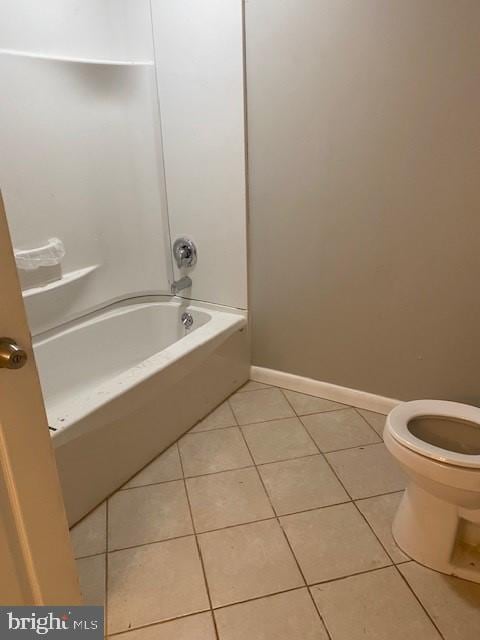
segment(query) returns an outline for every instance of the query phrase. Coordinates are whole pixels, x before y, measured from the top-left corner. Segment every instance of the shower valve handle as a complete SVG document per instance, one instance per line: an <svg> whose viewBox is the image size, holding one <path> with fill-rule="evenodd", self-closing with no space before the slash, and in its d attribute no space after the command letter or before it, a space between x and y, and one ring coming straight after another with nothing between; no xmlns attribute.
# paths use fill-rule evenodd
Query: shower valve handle
<svg viewBox="0 0 480 640"><path fill-rule="evenodd" d="M0 339L0 368L13 369L18 369L24 366L27 360L27 353L20 347L17 344L13 339L4 337Z"/></svg>
<svg viewBox="0 0 480 640"><path fill-rule="evenodd" d="M195 244L188 238L183 237L176 239L173 245L173 252L178 268L187 267L192 267L196 264L197 258L197 250Z"/></svg>

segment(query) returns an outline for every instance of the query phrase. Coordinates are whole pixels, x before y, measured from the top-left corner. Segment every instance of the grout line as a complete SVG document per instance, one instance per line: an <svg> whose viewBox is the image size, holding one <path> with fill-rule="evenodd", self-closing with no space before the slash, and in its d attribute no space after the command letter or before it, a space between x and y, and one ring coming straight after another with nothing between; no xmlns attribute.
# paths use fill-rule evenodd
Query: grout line
<svg viewBox="0 0 480 640"><path fill-rule="evenodd" d="M345 406L345 409L331 409L322 411L316 411L309 413L296 414L291 404L290 406L294 412L294 415L279 417L281 418L271 418L266 420L262 420L241 424L237 421L235 425L229 425L214 427L193 431L201 420L194 425L186 432L182 435L195 435L212 431L216 431L238 427L242 428L250 426L259 425L272 422L277 422L280 420L286 420L294 418L301 420L302 417L308 417L319 414L332 413L355 407ZM255 393L256 391L244 392L245 393ZM232 408L232 413L236 420L236 417ZM231 396L224 401L227 402ZM377 432L374 433L379 437L380 437Z"/></svg>
<svg viewBox="0 0 480 640"><path fill-rule="evenodd" d="M90 558L101 556L107 553L106 549L105 551L93 553L92 554L77 556L74 557L75 561Z"/></svg>
<svg viewBox="0 0 480 640"><path fill-rule="evenodd" d="M185 479L191 479L203 477L206 477L223 473L231 471L249 469L253 468L255 465L252 459L252 464L247 465L243 466L224 469L220 471L216 471L202 474L192 475L185 476Z"/></svg>
<svg viewBox="0 0 480 640"><path fill-rule="evenodd" d="M356 502L361 502L369 500L372 498L385 496L386 495L392 495L397 494L404 493L405 489L399 489L401 490L396 490L394 491L377 494L360 498L356 498L352 500Z"/></svg>
<svg viewBox="0 0 480 640"><path fill-rule="evenodd" d="M297 414L287 399L287 401L291 409L292 409L293 415L286 416L250 422L242 424L239 423L238 426L242 428L245 427L266 424L264 423L276 422L289 419L296 418L301 421L301 418L314 415L321 414L333 413L339 411L344 411L344 409L334 409L322 411L316 411L311 413L303 414Z"/></svg>
<svg viewBox="0 0 480 640"><path fill-rule="evenodd" d="M355 500L349 498L342 501L324 505L320 505L297 511L291 511L284 513L278 513L270 499L267 491L267 496L272 507L274 515L266 518L262 518L205 530L196 532L197 535L201 535L234 528L258 522L262 522L279 518L283 518L313 511L321 510L344 504L353 503L387 495L392 495L402 492L397 490L393 492L389 492ZM151 541L139 544L122 547L75 558L77 560L94 557L108 553L112 554L120 551L171 541L190 537L195 535L193 529L192 532L185 534ZM402 564L412 560L408 558L398 562L392 561L396 564ZM213 474L208 475L217 475L225 472L217 472ZM250 469L256 469L255 465L247 468ZM263 481L261 485L265 488ZM189 477L184 480L189 480Z"/></svg>
<svg viewBox="0 0 480 640"><path fill-rule="evenodd" d="M138 631L156 626L162 625L179 620L192 617L201 614L206 613L210 613L213 619L213 612L209 609L202 609L204 610L197 611L160 620L130 628L119 631L113 633L108 635L108 638L120 636L134 631Z"/></svg>
<svg viewBox="0 0 480 640"><path fill-rule="evenodd" d="M297 587L279 590L274 592L232 602L212 608L211 610L207 609L173 617L168 619L160 620L136 627L134 627L110 634L109 637L119 636L129 632L160 625L177 620L192 617L204 613L210 612L214 619L214 612L234 606L272 597L282 594L299 591L306 589L309 593L314 588L321 585L348 579L348 578L373 573L391 568L395 565L386 565L386 566L365 570L346 575L328 579L310 584L307 584ZM318 611L315 601L313 600L316 611ZM407 585L411 591L411 588L407 581ZM400 573L403 580L405 580L404 576ZM327 634L331 637L327 628ZM411 559L409 562L415 563ZM414 594L417 600L419 598ZM320 613L318 617L322 618ZM309 595L313 598L312 594Z"/></svg>
<svg viewBox="0 0 480 640"><path fill-rule="evenodd" d="M365 570L342 576L304 585L297 587L279 590L274 592L232 602L209 609L194 612L176 616L162 620L158 620L147 624L112 633L108 637L118 636L129 632L160 625L177 620L192 617L204 613L211 613L213 619L215 618L214 612L234 606L272 597L278 595L302 590L306 589L313 601L316 610L323 623L322 617L319 613L314 599L311 590L316 587L321 585L348 579L348 578L373 573L394 567L391 564L386 566ZM326 629L330 639L330 632ZM401 573L402 580L405 579Z"/></svg>
<svg viewBox="0 0 480 640"><path fill-rule="evenodd" d="M281 387L269 386L270 389L279 389L287 400L295 415L284 418L277 418L269 420L239 425L238 421L236 417L230 402L230 398L240 391L235 391L227 398L208 413L185 432L180 434L176 440L175 440L151 460L140 469L130 478L123 483L119 488L114 490L102 501L105 502L117 492L145 486L149 486L155 484L162 484L166 482L172 482L175 480L182 480L182 478L144 484L137 487L125 487L129 482L154 462L160 458L166 451L178 444L181 439L187 435L192 435L233 428L239 428L271 422L296 417L301 421L302 416L313 415L320 413L328 413L334 411L344 410L342 409L336 409L319 412L314 412L310 414L297 414L283 392L285 390ZM207 429L199 431L192 431L195 427L217 409L224 402L228 403L237 424L223 427L218 427L211 429ZM71 530L86 518L102 504L102 503L94 507L69 529ZM297 458L287 458L266 463L258 463L261 464L273 464L276 462L281 462ZM189 477L199 477L205 475L210 475L222 472L212 472L208 474L199 474L195 476L186 476ZM248 393L265 390L265 389L250 390ZM306 457L319 454L308 454L304 456L299 456L299 458ZM348 405L344 405L345 408L355 408ZM242 468L248 468L255 465L250 465L247 467L239 467ZM351 448L359 448L358 447L349 447ZM373 444L380 444L378 443L370 443ZM364 446L371 446L369 445L361 445ZM89 556L81 556L84 557L91 557Z"/></svg>
<svg viewBox="0 0 480 640"><path fill-rule="evenodd" d="M320 623L325 630L329 640L332 640L330 633L323 618L320 614L316 606L306 580L305 576L287 535L281 523L280 518L277 513L260 472L257 466L255 466L256 473L261 483L266 496L274 513L276 514L275 519L283 535L285 541L296 564L298 570L313 604L315 610L319 617ZM253 456L242 429L240 429L246 446L253 460Z"/></svg>
<svg viewBox="0 0 480 640"><path fill-rule="evenodd" d="M354 577L382 571L386 569L392 569L396 565L390 564L386 565L380 566L374 568L357 571L347 575L340 576L333 578L329 578L324 580L318 581L309 585L309 589L322 585L327 584L344 580Z"/></svg>
<svg viewBox="0 0 480 640"><path fill-rule="evenodd" d="M345 500L325 505L321 505L298 511L294 511L285 513L278 513L273 505L267 491L267 496L272 507L274 515L264 518L242 522L215 528L209 529L202 531L191 532L187 534L154 540L139 544L108 550L110 554L125 550L166 542L191 537L194 535L202 535L220 531L227 530L259 522L263 522L280 518L286 518L292 516L330 508L333 507L356 502L349 498ZM87 556L83 556L76 559L83 559L104 554L102 553L98 553ZM401 564L412 560L408 558L397 562L391 561L395 564ZM380 497L386 495L393 495L390 493L371 496L373 497ZM367 500L370 498L363 498L360 500ZM397 490L391 493L399 493ZM262 481L263 489L265 486ZM253 469L256 467L250 467Z"/></svg>
<svg viewBox="0 0 480 640"><path fill-rule="evenodd" d="M249 392L260 391L268 389L275 388L274 386L268 385L264 383L256 383L259 384L265 384L265 386L258 389L244 389L243 387L247 385L250 382L257 382L249 379L244 385L234 392L235 393L244 393Z"/></svg>
<svg viewBox="0 0 480 640"><path fill-rule="evenodd" d="M240 427L239 422L232 405L230 401L231 397L235 394L231 394L225 401L227 404L230 410L235 421L235 425L238 429Z"/></svg>
<svg viewBox="0 0 480 640"><path fill-rule="evenodd" d="M189 494L187 484L185 477L182 455L177 443L177 448L183 477L184 489L188 505L197 551L202 569L205 587L207 595L212 619L216 638L219 640L219 635L215 618L213 611L212 600L209 586L205 567L205 563L198 538Z"/></svg>
<svg viewBox="0 0 480 640"><path fill-rule="evenodd" d="M201 433L238 426L238 422L232 410L236 424L228 427L219 427L215 429L208 429L196 432L192 430L201 422L209 416L225 402L228 401L228 398L221 402L205 415L194 423L187 431L183 432L172 442L156 456L148 462L117 489L112 492L105 500L105 501L119 491L121 491L136 487L126 487L126 485L153 463L159 459L162 455L175 446L180 457L180 449L178 445L181 439L186 435L192 435L197 433ZM161 484L165 482L174 481L172 480L155 483L148 483L145 485L138 485L141 486L148 486L151 484ZM97 505L78 522L80 522L100 505ZM238 391L236 389L229 397ZM178 478L180 481L182 478Z"/></svg>
<svg viewBox="0 0 480 640"><path fill-rule="evenodd" d="M278 513L276 509L274 508L276 514L278 518L285 518L290 516L297 515L310 512L329 508L334 506L338 506L343 504L347 504L353 500L347 499L342 501L329 504L316 506L306 509L284 513Z"/></svg>
<svg viewBox="0 0 480 640"><path fill-rule="evenodd" d="M283 594L307 589L308 592L308 585L302 585L298 587L284 589L270 593L265 594L246 599L233 602L215 607L214 611L218 611L224 609L234 606L248 603L257 601L263 599L274 597Z"/></svg>
<svg viewBox="0 0 480 640"><path fill-rule="evenodd" d="M306 430L308 434L324 459L332 472L349 497L350 497L353 503L354 507L360 515L364 520L369 528L370 529L380 545L380 548L383 549L387 560L390 560L390 565L386 566L395 566L390 556L376 534L373 530L369 523L353 499L350 493L335 470L330 463L327 457L320 449L307 429ZM285 393L284 395L288 402L288 398ZM312 594L312 599L315 605L315 602ZM324 623L326 628L328 626ZM324 582L330 582L330 580ZM373 569L378 570L379 568ZM309 590L311 594L311 590L309 589Z"/></svg>
<svg viewBox="0 0 480 640"><path fill-rule="evenodd" d="M172 484L176 482L181 482L183 479L183 477L173 479L147 483L142 485L137 485L129 487L123 487L117 491L120 492L130 491L143 488L143 487L159 485ZM113 494L110 498L114 496L117 494Z"/></svg>
<svg viewBox="0 0 480 640"><path fill-rule="evenodd" d="M332 637L318 609L310 589L317 585L344 579L352 576L381 570L390 566L394 566L419 604L442 638L443 636L423 605L421 601L396 565L411 561L409 559L395 563L366 518L360 510L358 506L333 468L324 454L333 452L322 452L312 437L307 428L303 425L318 452L318 453L259 464L255 464L244 467L219 471L195 476L190 476L189 478L208 476L243 469L255 468L266 495L275 515L274 517L266 518L237 524L201 532L196 531L187 485L187 479L184 474L183 460L178 443L179 440L184 434L172 445L177 447L183 478L179 479L183 481L191 518L193 531L202 568L204 580L209 602L210 610L205 609L203 612L209 611L211 615L217 639L219 638L214 611L220 609L247 602L253 601L291 591L295 591L306 588L312 600L313 604L330 640ZM222 530L274 519L277 521L282 531L287 544L292 554L305 585L296 588L284 589L274 593L261 595L256 597L215 607L213 607L203 558L198 538L199 534ZM338 504L344 504L352 501L359 513L366 523L392 563L383 567L379 567L365 571L358 572L332 579L322 581L309 585L306 580L297 558L285 532L280 522L280 518L285 516L332 507ZM311 457L318 455L322 456L350 499L344 502L312 508L286 514L278 515L273 505L269 494L265 486L258 467L265 466L281 462ZM124 549L110 550L108 546L108 497L106 500L106 531L107 535L105 556L106 562L105 580L107 584L108 560L109 554ZM170 621L192 616L202 612L195 612L156 622L136 628L137 629L163 624ZM361 501L380 496L400 493L402 490L396 490L355 499ZM169 480L157 483L152 483L135 487L129 487L128 489L167 483L168 482L174 482L179 480ZM370 444L351 447L334 451L341 451L368 446L372 446L380 443L370 443ZM249 447L242 429L240 428L240 432L251 457L253 458ZM192 536L192 534L188 534L183 536L157 541L159 543L164 541ZM196 432L201 433L228 428L236 428L233 426ZM155 544L155 542L149 542L144 544L131 547L125 547L125 549L129 549L150 544ZM282 388L273 386L268 388L277 388L281 390L289 405L291 405ZM133 629L128 629L110 635L121 635ZM105 604L105 630L107 627L107 618L106 601ZM241 393L253 393L257 391L261 391L266 389L258 389ZM374 431L377 436L379 435L367 421L368 426ZM102 554L93 554L90 556L83 556L79 559ZM294 411L295 416L299 418L301 423L301 417ZM250 423L253 424L260 424L271 421L263 421L258 423ZM237 419L232 409L232 412L239 428ZM225 401L231 407L228 397ZM342 409L335 409L333 411L344 410ZM326 412L314 412L317 413L328 413ZM365 422L365 417L361 416ZM344 408L348 408L347 404ZM105 590L107 595L107 587Z"/></svg>
<svg viewBox="0 0 480 640"><path fill-rule="evenodd" d="M209 533L242 526L248 524L252 524L256 522L261 522L277 518L282 518L327 508L351 502L359 502L383 496L397 494L403 491L396 491L383 493L353 500L349 498L343 501L325 505L321 505L297 511L291 511L284 513L278 513L276 509L272 507L275 515L270 517L239 523L202 531L198 531L196 535L201 535ZM87 555L78 556L74 560L80 560L103 555L106 553L115 553L123 550L146 546L150 544L157 544L164 542L190 537L195 534L193 532L186 534L162 539L125 547L118 548ZM401 564L412 561L411 557L394 563L395 564ZM217 475L225 472L217 472L209 475ZM255 469L254 465L246 469ZM296 460L299 458L295 458L291 460ZM266 465L257 465L261 467ZM243 468L235 470L243 470ZM186 478L188 481L190 478Z"/></svg>
<svg viewBox="0 0 480 640"><path fill-rule="evenodd" d="M367 447L376 446L383 444L382 440L377 442L362 444L360 444L353 447L346 447L338 449L330 450L326 451L322 451L319 449L320 453L323 455L340 452L348 451L354 449L363 449ZM308 428L305 427L307 430L308 432Z"/></svg>
<svg viewBox="0 0 480 640"><path fill-rule="evenodd" d="M164 542L169 542L186 538L193 537L194 535L193 531L190 533L179 536L175 536L170 538L163 538L159 540L152 540L148 542L117 548L112 549L108 551L108 554L115 554L123 551L135 549L143 547L150 545L155 545L160 544Z"/></svg>
<svg viewBox="0 0 480 640"><path fill-rule="evenodd" d="M319 456L323 456L327 454L346 451L353 449L358 449L382 444L382 442L375 442L362 445L358 445L341 449L330 450L324 452L318 449L315 453L298 456L290 458L283 458L276 460L265 462L253 463L248 465L204 473L185 476L185 479L189 479L214 475L231 471L246 469L252 468L256 466L266 466L290 461L300 459ZM158 482L148 482L143 484L130 487L123 486L110 495L105 501L110 498L118 492L128 491L134 489L138 489L149 486L160 485L181 481L184 478L180 477L175 479L156 481ZM402 490L395 490L354 499L367 499L371 497L375 497L401 491ZM93 512L99 505L98 505L71 528L72 530ZM223 429L238 428L242 428L235 426L215 429L215 431ZM150 464L157 460L154 459ZM136 476L133 476L129 482Z"/></svg>
<svg viewBox="0 0 480 640"><path fill-rule="evenodd" d="M196 423L192 428L187 431L184 435L196 435L200 434L214 432L234 428L238 428L238 423L226 425L207 428L195 430L199 423Z"/></svg>
<svg viewBox="0 0 480 640"><path fill-rule="evenodd" d="M395 569L398 574L419 604L422 609L437 631L442 639L445 640L442 632L441 632L434 619L433 616L431 616L419 597L416 593L413 588L403 574L395 564ZM412 562L416 561L411 560Z"/></svg>
<svg viewBox="0 0 480 640"><path fill-rule="evenodd" d="M311 587L307 587L307 590L312 602L316 612L322 623L326 633L328 640L333 640L333 638L327 626L326 621L321 614L319 609L316 603L311 590Z"/></svg>
<svg viewBox="0 0 480 640"><path fill-rule="evenodd" d="M116 493L133 488L139 488L143 486L149 486L152 484L162 484L166 482L173 482L173 480L159 482L157 483L148 483L144 485L140 485L137 487L132 487L128 488L124 486L132 481L137 476L158 459L172 447L177 446L177 451L179 452L178 442L190 431L185 432L187 433L182 433L164 449L151 460L147 463L119 487L106 496L103 501L94 507L69 529L71 531L97 509L103 502L108 503L108 500L113 497ZM199 423L197 422L191 429ZM178 480L182 480L182 478L178 478Z"/></svg>
<svg viewBox="0 0 480 640"><path fill-rule="evenodd" d="M308 592L310 596L311 600L316 611L330 640L332 640L332 635L327 625L326 621L321 614L317 606L314 598L311 591L310 587L308 585ZM300 420L308 436L325 461L326 460L325 456L320 450L317 444L314 440L310 433L301 420ZM287 396L283 390L280 390L283 396L296 415L297 415L293 406L289 400ZM289 542L286 534L279 519L280 525L291 550L296 560L296 557L292 547ZM348 491L344 488L347 496L352 500L352 499ZM302 571L302 575L306 584L308 584ZM342 487L343 487L343 483L340 483Z"/></svg>
<svg viewBox="0 0 480 640"><path fill-rule="evenodd" d="M308 430L304 427L306 432L308 436L320 455L321 455L326 462L330 469L333 473L349 497L352 502L354 499L334 470L328 460L325 454L321 451L319 447ZM283 394L287 402L292 406L289 401L286 395Z"/></svg>
<svg viewBox="0 0 480 640"><path fill-rule="evenodd" d="M376 431L376 430L360 412L357 407L352 407L355 411L370 428L381 440L383 443L384 441L383 436Z"/></svg>
<svg viewBox="0 0 480 640"><path fill-rule="evenodd" d="M344 405L339 408L319 410L306 412L301 414L296 412L293 406L287 398L287 400L298 418L307 417L318 414L332 413L337 412L345 411L349 409L355 408L348 405ZM319 399L325 400L322 398L316 398ZM283 392L285 390L279 389ZM285 398L287 396L284 394Z"/></svg>
<svg viewBox="0 0 480 640"><path fill-rule="evenodd" d="M367 519L361 511L355 501L330 463L327 457L319 450L323 456L331 470L334 474L346 492L350 497L357 511L366 523L369 528L386 554L387 558L391 560L391 564L386 566L392 566L402 578L429 619L442 638L444 638L437 626L420 600L396 565L385 547L380 540ZM382 567L363 572L359 573L368 573L387 567ZM351 576L345 576L342 578L334 579L336 580L343 579ZM322 581L325 582L331 582L335 580ZM318 447L312 438L313 443ZM284 395L288 403L288 398ZM350 574L354 576L359 574Z"/></svg>
<svg viewBox="0 0 480 640"><path fill-rule="evenodd" d="M355 500L348 491L330 464L323 451L321 451L309 432L303 425L310 439L313 443L317 451L316 453L299 456L295 458L288 458L256 465L254 461L251 465L229 469L193 476L184 477L178 480L171 480L128 488L122 490L139 489L146 486L152 486L158 484L162 484L183 481L187 495L192 523L193 532L179 536L175 536L158 540L154 540L141 544L109 550L110 553L144 546L151 544L155 544L187 537L194 535L204 534L208 533L237 527L257 522L261 522L273 519L303 513L335 506L342 504L346 504ZM233 471L243 470L246 469L256 469L263 487L267 495L270 504L273 510L274 516L272 517L249 521L206 530L206 531L197 532L193 521L193 515L190 504L187 485L186 481L193 478L202 477L207 477L212 475L216 475ZM336 503L309 508L294 512L279 514L273 505L260 473L258 467L268 466L280 462L287 462L293 460L315 457L320 456L324 459L336 478L344 489L349 499ZM242 429L238 426L224 427L226 428L238 428L244 441L248 451L253 461L253 456ZM362 500L400 492L399 489L391 492L387 492L370 496L366 496L357 500ZM184 469L182 456L177 440L172 446L176 446L179 457L182 473L184 473ZM381 443L372 443L364 446L373 446ZM229 398L224 401L230 405ZM287 398L287 403L291 406ZM236 421L236 417L232 410L235 419ZM82 556L86 558L91 556ZM351 448L359 448L358 446ZM389 558L391 556L387 553ZM108 512L108 503L107 510Z"/></svg>

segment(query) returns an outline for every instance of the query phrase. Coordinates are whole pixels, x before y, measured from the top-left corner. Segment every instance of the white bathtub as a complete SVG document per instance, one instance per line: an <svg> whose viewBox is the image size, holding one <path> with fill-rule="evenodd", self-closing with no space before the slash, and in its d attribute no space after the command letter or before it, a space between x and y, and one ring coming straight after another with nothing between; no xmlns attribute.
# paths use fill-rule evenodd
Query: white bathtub
<svg viewBox="0 0 480 640"><path fill-rule="evenodd" d="M165 298L150 297L117 304L58 330L43 335L34 340L34 349L43 389L49 422L52 432L58 467L70 524L76 522L184 433L247 379L249 362L245 314L210 305ZM184 310L193 315L194 324L187 332L180 321Z"/></svg>

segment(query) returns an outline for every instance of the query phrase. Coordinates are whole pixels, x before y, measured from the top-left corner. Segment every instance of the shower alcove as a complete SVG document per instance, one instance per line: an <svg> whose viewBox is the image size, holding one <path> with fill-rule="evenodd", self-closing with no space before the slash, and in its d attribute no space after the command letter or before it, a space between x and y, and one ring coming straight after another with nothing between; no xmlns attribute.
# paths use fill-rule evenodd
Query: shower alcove
<svg viewBox="0 0 480 640"><path fill-rule="evenodd" d="M6 203L24 297L69 519L73 524L210 411L248 377L248 345L246 323L245 169L244 165L242 35L240 10L231 3L201 11L192 0L75 0L59 1L7 0L0 28L0 73L4 89L0 106L0 186ZM172 261L171 243L179 234L193 237L199 249L199 262L188 274L194 284L179 296L171 296L171 284L184 274ZM62 248L53 259L34 264L34 258L55 241ZM188 332L179 320L186 309L193 315L194 326Z"/></svg>

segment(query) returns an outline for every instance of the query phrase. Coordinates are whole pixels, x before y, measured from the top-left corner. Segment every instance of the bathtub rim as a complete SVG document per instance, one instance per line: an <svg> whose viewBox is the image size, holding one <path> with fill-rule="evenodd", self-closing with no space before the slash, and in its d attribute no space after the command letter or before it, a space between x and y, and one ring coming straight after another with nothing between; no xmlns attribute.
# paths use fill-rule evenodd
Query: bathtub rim
<svg viewBox="0 0 480 640"><path fill-rule="evenodd" d="M108 407L114 405L116 399L134 390L150 380L165 371L166 384L170 384L169 380L173 376L177 379L188 372L195 363L204 359L230 336L237 331L247 329L247 311L206 303L188 300L175 296L143 296L137 298L119 301L76 320L34 337L34 346L45 342L105 318L119 314L129 308L133 313L136 306L174 306L185 310L189 309L210 314L210 319L205 323L162 350L153 354L139 363L100 383L96 391L97 403L82 396L74 397L68 404L68 412L64 418L49 419L49 425L57 430L51 431L52 443L55 448L70 440L78 437L96 427L96 419L89 426L88 421L100 412L108 412ZM194 360L189 364L187 359Z"/></svg>

